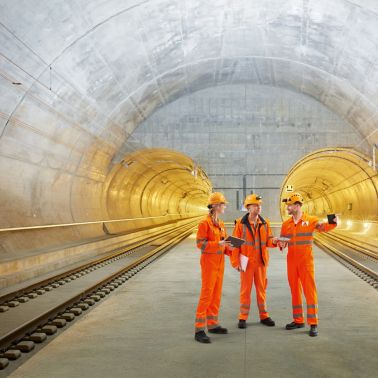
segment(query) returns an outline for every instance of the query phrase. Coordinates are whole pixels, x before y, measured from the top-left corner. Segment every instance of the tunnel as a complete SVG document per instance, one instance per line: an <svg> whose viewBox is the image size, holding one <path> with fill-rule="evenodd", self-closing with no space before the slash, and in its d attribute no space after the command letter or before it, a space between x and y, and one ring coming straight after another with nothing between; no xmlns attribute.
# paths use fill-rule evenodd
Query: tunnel
<svg viewBox="0 0 378 378"><path fill-rule="evenodd" d="M287 187L302 194L306 201L305 207L307 212L322 218L331 213L337 213L342 219L342 226L349 228L354 223L356 228L366 229L375 228L378 214L377 202L378 194L376 173L372 167L370 158L354 150L342 148L335 148L316 151L306 156L294 165L288 174L282 186L281 198L287 198ZM285 207L282 202L281 209L282 218L285 216Z"/></svg>
<svg viewBox="0 0 378 378"><path fill-rule="evenodd" d="M113 233L154 226L167 221L203 213L206 206L205 199L211 189L224 192L229 201L226 221L239 218L244 196L253 192L263 195L265 215L273 221L281 221L280 201L283 183L290 179L309 200L309 209L320 215L324 209L341 213L351 219L377 222L375 151L377 140L377 117L375 58L377 42L375 37L376 10L372 4L363 8L358 2L338 1L334 7L326 7L324 2L287 2L280 8L275 1L264 1L247 6L242 2L191 2L182 9L176 1L150 1L143 3L58 3L39 2L22 10L6 2L2 2L1 135L1 259L7 261L59 249ZM310 163L310 157L318 149L343 149L347 160L331 158L331 153L324 152ZM327 168L327 178L320 174L322 161ZM365 200L356 201L356 192L363 191ZM136 221L105 223L100 221L132 219ZM65 227L37 228L62 223ZM347 164L353 154L359 162ZM39 15L37 23L32 22L35 11ZM358 35L365 35L360 44Z"/></svg>
<svg viewBox="0 0 378 378"><path fill-rule="evenodd" d="M277 226L287 218L286 206L281 201L293 192L301 193L305 201L303 210L325 221L332 212L338 215L340 223L332 238L376 250L378 235L378 33L378 2L362 0L321 0L201 1L157 0L135 1L0 1L0 291L106 255L130 243L137 243L175 229L194 227L208 213L207 200L213 191L223 192L228 202L224 220L229 225L244 214L243 198L254 193L263 196L263 215ZM319 236L318 243L332 243Z"/></svg>

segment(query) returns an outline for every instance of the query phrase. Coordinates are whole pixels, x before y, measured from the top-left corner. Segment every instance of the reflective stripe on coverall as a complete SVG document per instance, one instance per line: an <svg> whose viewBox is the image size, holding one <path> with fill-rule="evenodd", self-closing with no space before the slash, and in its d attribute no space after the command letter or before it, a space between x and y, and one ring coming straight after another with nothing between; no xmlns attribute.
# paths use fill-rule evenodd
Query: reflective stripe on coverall
<svg viewBox="0 0 378 378"><path fill-rule="evenodd" d="M224 253L229 254L228 247L218 245L219 241L227 238L224 224L220 219L218 226L214 224L211 216L207 216L204 220L199 223L197 234L197 246L201 251L201 257L200 262L201 266L202 284L199 302L197 307L195 323L195 332L203 330L207 327L209 329L215 328L219 325L218 320L218 316L221 299L224 268Z"/></svg>
<svg viewBox="0 0 378 378"><path fill-rule="evenodd" d="M304 323L304 316L302 304L302 288L303 290L307 304L307 323L310 325L318 325L318 308L317 293L315 281L314 265L312 252L313 234L314 231L323 232L327 232L335 228L336 224L319 223L318 217L303 214L301 219L296 225L291 217L282 224L281 232L281 236L289 238L287 260L287 274L292 296L292 302L293 320L297 323Z"/></svg>
<svg viewBox="0 0 378 378"><path fill-rule="evenodd" d="M234 248L232 252L231 263L234 268L238 268L240 261L240 254L247 256L249 260L247 265L246 272L240 272L240 310L239 319L247 320L249 314L251 298L251 290L254 281L256 292L256 298L259 314L261 320L268 318L270 314L267 312L266 299L267 277L267 268L269 260L269 255L267 247L276 247L272 242L273 237L269 222L259 217L256 229L251 223L252 235L247 226L248 218L248 214L237 220L234 229L233 236L247 240L240 248Z"/></svg>

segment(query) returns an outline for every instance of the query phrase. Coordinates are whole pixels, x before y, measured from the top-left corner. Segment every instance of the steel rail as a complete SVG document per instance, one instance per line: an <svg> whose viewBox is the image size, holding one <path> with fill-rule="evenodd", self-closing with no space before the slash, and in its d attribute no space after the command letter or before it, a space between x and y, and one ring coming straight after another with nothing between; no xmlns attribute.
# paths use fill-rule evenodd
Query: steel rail
<svg viewBox="0 0 378 378"><path fill-rule="evenodd" d="M367 255L373 258L378 259L378 248L374 250L375 245L362 241L361 242L356 239L351 237L347 237L340 235L337 233L325 233L320 236L320 237L331 239L339 243L346 245L351 248L352 248L365 255Z"/></svg>
<svg viewBox="0 0 378 378"><path fill-rule="evenodd" d="M55 283L60 280L79 273L86 269L87 269L124 254L135 249L148 244L156 240L169 235L175 233L179 230L183 229L188 225L187 224L173 228L153 236L147 239L129 244L124 247L118 248L112 251L105 256L96 259L79 266L42 280L0 296L0 305L3 305L12 300L17 300L17 297L24 296L33 291Z"/></svg>
<svg viewBox="0 0 378 378"><path fill-rule="evenodd" d="M371 269L352 258L346 254L342 252L333 245L332 245L328 242L324 240L323 240L317 235L315 239L315 244L327 252L332 252L331 255L334 254L336 255L361 271L374 279L374 280L378 281L378 272L375 271Z"/></svg>
<svg viewBox="0 0 378 378"><path fill-rule="evenodd" d="M196 225L191 224L187 226L185 231L179 230L179 233L175 230L178 235L165 242L126 266L109 275L105 278L101 279L79 292L77 292L69 299L45 311L30 319L13 330L2 336L0 340L0 351L3 352L13 345L26 338L37 329L47 324L55 318L65 312L70 312L69 308L84 300L95 293L100 289L118 279L126 273L140 265L152 258L154 260L161 255L180 242L192 233Z"/></svg>

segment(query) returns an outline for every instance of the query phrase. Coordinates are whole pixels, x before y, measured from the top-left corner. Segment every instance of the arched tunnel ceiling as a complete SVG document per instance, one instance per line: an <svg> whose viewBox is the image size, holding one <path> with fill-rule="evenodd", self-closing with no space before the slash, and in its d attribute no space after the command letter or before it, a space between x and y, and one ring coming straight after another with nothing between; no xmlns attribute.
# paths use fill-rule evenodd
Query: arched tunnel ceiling
<svg viewBox="0 0 378 378"><path fill-rule="evenodd" d="M235 1L131 1L75 1L1 2L0 27L2 72L2 88L7 94L1 105L3 130L10 117L31 124L40 122L79 124L89 133L108 137L114 144L109 150L117 149L141 120L146 118L156 108L164 105L185 93L222 84L251 83L286 87L314 97L353 125L371 144L377 142L378 100L378 40L377 36L378 18L376 2L356 1L285 1L271 0L255 2ZM50 110L42 109L37 114L35 103L40 108L50 105ZM21 82L20 86L12 86L11 82Z"/></svg>

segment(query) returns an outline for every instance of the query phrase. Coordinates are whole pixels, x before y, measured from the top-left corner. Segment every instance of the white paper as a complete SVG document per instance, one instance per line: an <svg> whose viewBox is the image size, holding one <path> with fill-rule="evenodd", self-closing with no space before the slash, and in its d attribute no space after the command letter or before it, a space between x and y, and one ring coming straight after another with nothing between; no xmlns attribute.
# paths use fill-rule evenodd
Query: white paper
<svg viewBox="0 0 378 378"><path fill-rule="evenodd" d="M245 272L248 264L248 259L249 261L248 257L242 254L240 254L240 261L241 271Z"/></svg>

